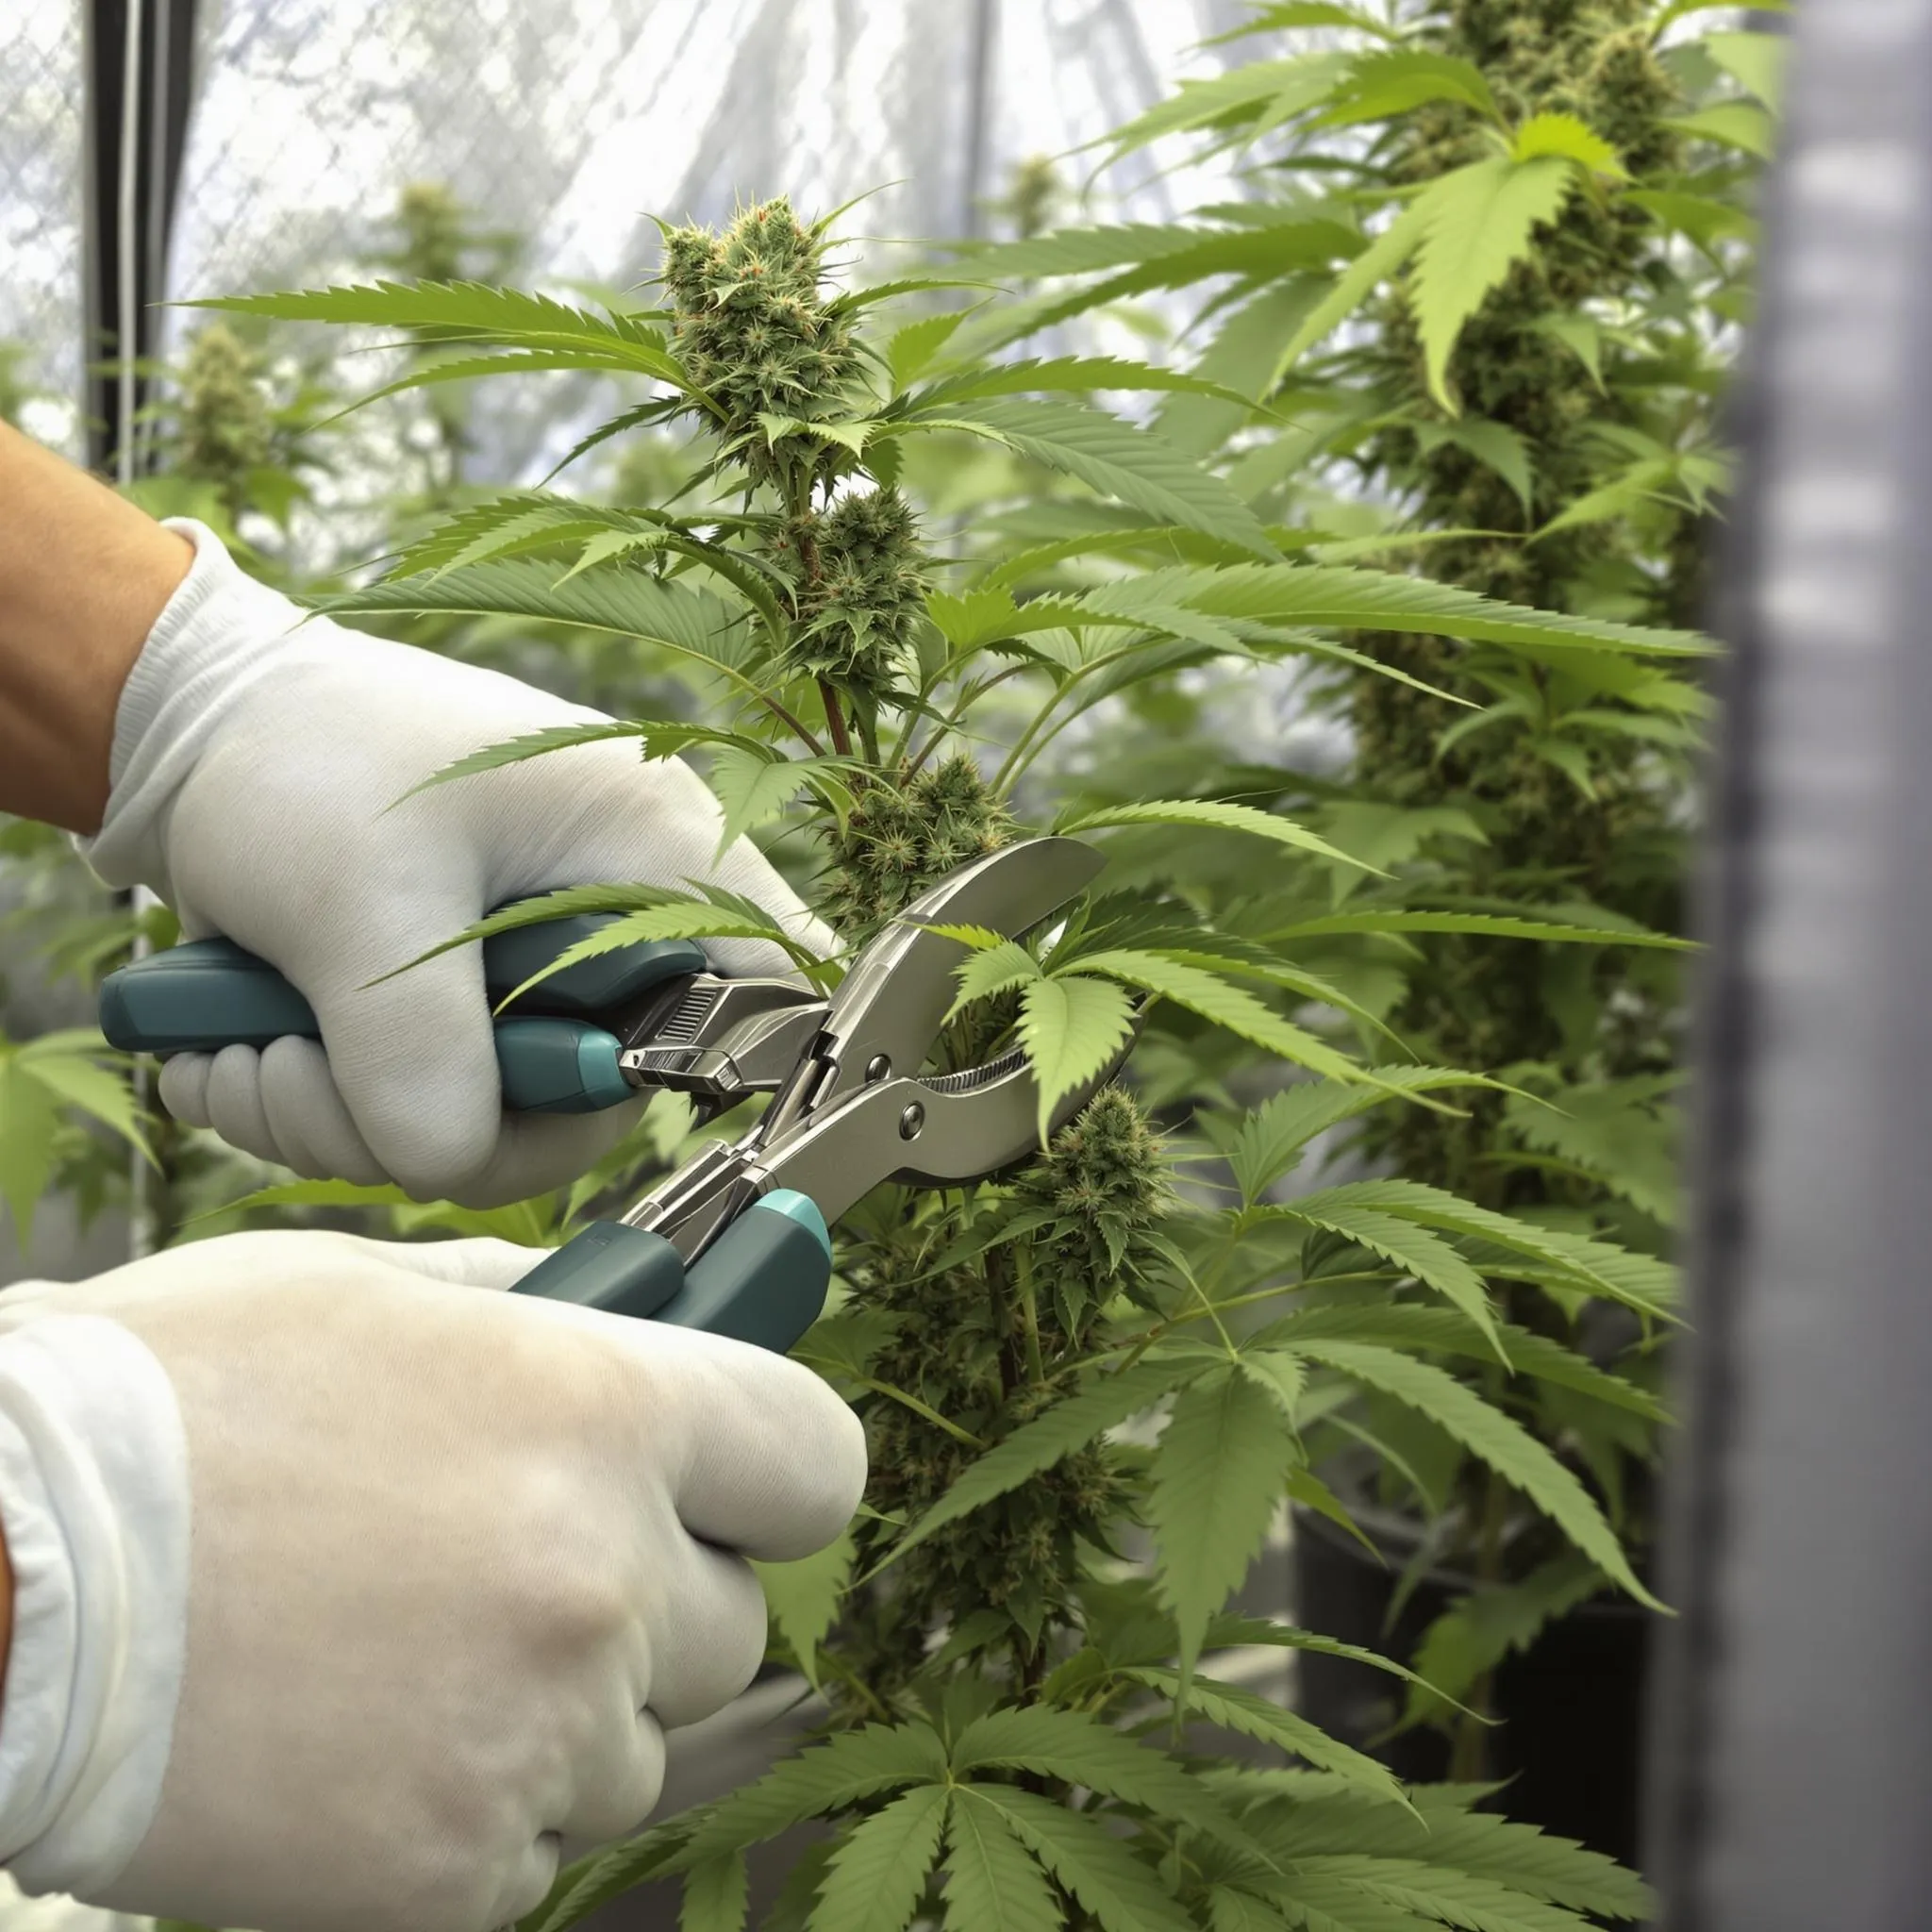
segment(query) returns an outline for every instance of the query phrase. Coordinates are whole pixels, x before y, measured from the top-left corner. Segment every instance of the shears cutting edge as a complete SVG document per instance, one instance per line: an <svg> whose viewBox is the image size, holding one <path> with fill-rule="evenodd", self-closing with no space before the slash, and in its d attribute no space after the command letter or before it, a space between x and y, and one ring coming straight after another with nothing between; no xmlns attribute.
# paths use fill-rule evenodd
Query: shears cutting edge
<svg viewBox="0 0 1932 1932"><path fill-rule="evenodd" d="M736 1142L709 1142L618 1220L590 1224L523 1279L517 1291L693 1327L786 1351L821 1312L832 1268L829 1224L882 1181L945 1187L987 1177L1038 1146L1037 1084L1018 1049L964 1071L924 1072L954 998L959 945L932 927L971 924L1014 939L1048 920L1091 883L1102 862L1094 849L1071 838L1041 838L1009 845L962 866L930 888L859 953L829 997L783 978L727 979L708 972L702 949L688 941L644 942L573 964L520 997L495 1028L506 1106L525 1110L590 1111L658 1088L689 1094L706 1119L759 1091L774 1096L764 1113ZM158 952L108 976L100 993L102 1031L115 1047L162 1055L322 1034L308 1002L268 964L220 938ZM499 1000L612 915L579 915L512 929L484 942L485 984ZM1061 1125L1117 1071L1127 1046L1054 1105L1050 1124Z"/></svg>

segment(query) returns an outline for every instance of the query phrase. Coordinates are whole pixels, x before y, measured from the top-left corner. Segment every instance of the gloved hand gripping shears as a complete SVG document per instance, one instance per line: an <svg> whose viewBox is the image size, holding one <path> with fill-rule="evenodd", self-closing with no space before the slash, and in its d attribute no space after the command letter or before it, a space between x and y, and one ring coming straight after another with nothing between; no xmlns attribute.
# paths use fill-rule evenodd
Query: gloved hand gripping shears
<svg viewBox="0 0 1932 1932"><path fill-rule="evenodd" d="M587 1226L519 1283L518 1291L704 1329L783 1352L801 1337L822 1308L832 1265L828 1224L883 1180L943 1187L985 1177L1015 1162L1038 1143L1037 1087L1018 1050L962 1072L922 1074L954 997L958 944L929 928L969 923L1014 938L1047 920L1093 879L1100 856L1077 840L1046 837L1008 846L949 874L861 951L829 999L781 978L721 979L691 941L648 942L577 963L534 988L496 1027L507 1107L587 1111L658 1087L688 1093L710 1115L757 1091L774 1095L766 1112L736 1143L709 1143L622 1218ZM102 1031L119 1048L164 1055L320 1032L305 1000L269 966L222 939L159 952L109 976L101 992ZM515 929L485 942L486 982L499 1000L608 916L580 916ZM1126 1048L1055 1105L1052 1124L1068 1120L1116 1070Z"/></svg>

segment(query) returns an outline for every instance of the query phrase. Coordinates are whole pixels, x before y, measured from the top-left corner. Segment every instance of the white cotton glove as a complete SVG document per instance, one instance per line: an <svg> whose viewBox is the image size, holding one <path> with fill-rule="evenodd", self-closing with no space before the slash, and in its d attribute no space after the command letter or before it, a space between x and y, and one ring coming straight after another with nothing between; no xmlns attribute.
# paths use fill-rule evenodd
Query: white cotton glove
<svg viewBox="0 0 1932 1932"><path fill-rule="evenodd" d="M582 1117L504 1114L478 946L470 945L371 986L502 903L566 885L632 881L673 887L706 878L766 906L810 945L832 943L759 853L741 840L718 859L719 808L697 775L676 759L643 763L635 740L582 746L398 799L443 766L488 744L601 715L485 670L348 631L244 576L205 525L179 520L198 557L146 641L119 701L105 824L86 854L109 885L146 884L179 913L187 938L223 934L278 967L314 1007L326 1046L295 1039L170 1059L160 1092L174 1115L306 1176L398 1182L411 1195L491 1207L575 1179L635 1122L635 1105ZM760 943L720 941L708 949L721 972L788 971L782 951Z"/></svg>
<svg viewBox="0 0 1932 1932"><path fill-rule="evenodd" d="M762 1652L766 1615L747 1556L794 1559L829 1542L858 1503L866 1458L857 1418L815 1375L780 1356L702 1333L477 1288L508 1285L538 1257L495 1241L399 1246L327 1232L242 1234L182 1247L75 1285L30 1284L0 1295L0 1512L15 1578L15 1630L0 1720L0 1856L26 1891L65 1890L97 1905L273 1932L488 1932L533 1907L553 1881L561 1844L628 1833L656 1804L663 1772L662 1730L711 1714L749 1683Z"/></svg>

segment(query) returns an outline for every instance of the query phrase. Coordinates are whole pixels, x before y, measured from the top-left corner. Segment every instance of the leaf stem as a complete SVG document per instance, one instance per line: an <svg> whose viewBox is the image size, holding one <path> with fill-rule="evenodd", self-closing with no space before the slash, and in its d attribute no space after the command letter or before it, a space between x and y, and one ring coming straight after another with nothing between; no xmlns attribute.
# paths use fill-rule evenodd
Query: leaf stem
<svg viewBox="0 0 1932 1932"><path fill-rule="evenodd" d="M993 777L994 790L1007 791L1028 764L1055 736L1081 713L1078 708L1056 719L1053 715L1061 699L1083 680L1121 660L1134 657L1146 646L1144 640L1083 662L1061 681L1049 704L1040 711L1026 728Z"/></svg>
<svg viewBox="0 0 1932 1932"><path fill-rule="evenodd" d="M954 732L967 711L991 690L1010 677L1040 668L1033 660L1023 660L963 691L951 709L938 723L908 761L908 775L920 770L941 742Z"/></svg>
<svg viewBox="0 0 1932 1932"><path fill-rule="evenodd" d="M984 1454L990 1445L917 1397L886 1382L863 1375L854 1375L851 1379L870 1391L897 1402L970 1448Z"/></svg>
<svg viewBox="0 0 1932 1932"><path fill-rule="evenodd" d="M824 745L807 726L802 721L778 700L762 691L757 694L760 704L797 736L815 757L826 756Z"/></svg>
<svg viewBox="0 0 1932 1932"><path fill-rule="evenodd" d="M1132 1355L1121 1366L1129 1367L1143 1355L1147 1347L1176 1327L1206 1319L1210 1312L1236 1309L1280 1297L1310 1285L1306 1280L1293 1280L1211 1303L1208 1307L1188 1307L1164 1319L1159 1323L1131 1339ZM1399 1276L1390 1270L1354 1272L1322 1276L1320 1285L1343 1284L1351 1285L1397 1280ZM1082 1367L1106 1359L1100 1356L1068 1366Z"/></svg>
<svg viewBox="0 0 1932 1932"><path fill-rule="evenodd" d="M893 1714L890 1707L863 1680L848 1662L832 1650L821 1646L817 1654L819 1668L828 1671L865 1703L879 1720L891 1723Z"/></svg>
<svg viewBox="0 0 1932 1932"><path fill-rule="evenodd" d="M1028 1372L1036 1385L1043 1385L1047 1378L1042 1357L1034 1277L1029 1256L1024 1245L1016 1251L1018 1281L1018 1307L1021 1315Z"/></svg>

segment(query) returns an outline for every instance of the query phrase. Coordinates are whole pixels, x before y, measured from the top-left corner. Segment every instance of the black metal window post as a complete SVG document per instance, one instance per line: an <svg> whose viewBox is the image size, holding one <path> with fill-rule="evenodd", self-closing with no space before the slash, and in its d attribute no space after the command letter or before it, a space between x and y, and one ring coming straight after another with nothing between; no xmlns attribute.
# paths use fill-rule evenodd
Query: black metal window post
<svg viewBox="0 0 1932 1932"><path fill-rule="evenodd" d="M196 0L83 0L85 37L84 308L88 367L85 386L89 460L104 473L134 474L134 422L145 397L146 384L132 364L152 355L158 336L153 305L164 298L168 251L192 98Z"/></svg>
<svg viewBox="0 0 1932 1932"><path fill-rule="evenodd" d="M139 431L149 385L141 368L158 344L158 318L154 305L165 298L168 256L192 99L196 0L83 0L85 29L83 292L85 333L84 416L90 464L125 485L141 472ZM139 1155L131 1162L130 1258L146 1254L154 1243L156 1178ZM147 1105L149 1074L143 1066L134 1074L136 1104ZM138 887L131 901L138 912L149 895Z"/></svg>

